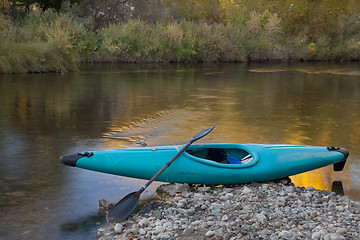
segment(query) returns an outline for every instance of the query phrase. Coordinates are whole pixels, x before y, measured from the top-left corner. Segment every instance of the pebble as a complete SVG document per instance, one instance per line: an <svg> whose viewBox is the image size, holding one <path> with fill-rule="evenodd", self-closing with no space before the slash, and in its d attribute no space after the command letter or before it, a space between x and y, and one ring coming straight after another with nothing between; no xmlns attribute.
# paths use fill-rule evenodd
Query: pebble
<svg viewBox="0 0 360 240"><path fill-rule="evenodd" d="M336 206L336 210L339 211L343 211L346 209L342 206Z"/></svg>
<svg viewBox="0 0 360 240"><path fill-rule="evenodd" d="M335 233L333 233L332 235L331 233L330 239L333 240L339 240L343 238L339 235Z"/></svg>
<svg viewBox="0 0 360 240"><path fill-rule="evenodd" d="M227 214L226 214L224 215L223 216L221 220L222 221L227 221L229 218Z"/></svg>
<svg viewBox="0 0 360 240"><path fill-rule="evenodd" d="M311 198L312 196L312 194L308 192L304 193L304 196L308 198Z"/></svg>
<svg viewBox="0 0 360 240"><path fill-rule="evenodd" d="M118 223L114 226L114 231L118 234L120 234L122 232L123 228L122 224Z"/></svg>
<svg viewBox="0 0 360 240"><path fill-rule="evenodd" d="M210 191L210 188L204 187L200 187L196 190L199 192L206 192Z"/></svg>
<svg viewBox="0 0 360 240"><path fill-rule="evenodd" d="M154 229L154 234L157 234L165 232L166 228L163 226L156 226L155 231Z"/></svg>
<svg viewBox="0 0 360 240"><path fill-rule="evenodd" d="M144 218L140 220L139 225L139 226L143 227L147 227L149 224L149 220L146 218Z"/></svg>
<svg viewBox="0 0 360 240"><path fill-rule="evenodd" d="M215 231L207 231L205 235L207 237L211 237L215 235L216 234Z"/></svg>
<svg viewBox="0 0 360 240"><path fill-rule="evenodd" d="M263 225L265 220L266 220L266 216L262 213L258 214L257 213L256 217Z"/></svg>
<svg viewBox="0 0 360 240"><path fill-rule="evenodd" d="M283 238L288 239L290 238L291 234L289 231L284 230L279 233L279 237Z"/></svg>
<svg viewBox="0 0 360 240"><path fill-rule="evenodd" d="M314 240L318 240L322 237L321 236L320 232L314 232L311 236L312 239Z"/></svg>
<svg viewBox="0 0 360 240"><path fill-rule="evenodd" d="M336 233L340 235L342 235L346 234L346 229L344 228L341 228L337 229Z"/></svg>
<svg viewBox="0 0 360 240"><path fill-rule="evenodd" d="M218 186L190 187L186 184L170 184L160 186L158 193L161 199L155 200L150 208L145 208L130 216L125 222L103 226L98 229L97 238L102 240L119 239L182 239L186 240L195 239L277 239L315 239L323 240L360 239L360 203L349 199L349 198L313 188L296 187L289 181L244 184L227 187ZM101 201L108 205L107 201Z"/></svg>
<svg viewBox="0 0 360 240"><path fill-rule="evenodd" d="M187 228L183 231L184 235L188 235L192 234L195 230L194 228L190 227L188 228Z"/></svg>
<svg viewBox="0 0 360 240"><path fill-rule="evenodd" d="M243 194L247 194L251 192L251 189L247 187L245 187L242 191Z"/></svg>
<svg viewBox="0 0 360 240"><path fill-rule="evenodd" d="M157 237L161 239L169 239L172 237L167 233L160 233L160 235L159 233Z"/></svg>
<svg viewBox="0 0 360 240"><path fill-rule="evenodd" d="M144 229L140 229L139 232L140 235L146 235L147 231Z"/></svg>

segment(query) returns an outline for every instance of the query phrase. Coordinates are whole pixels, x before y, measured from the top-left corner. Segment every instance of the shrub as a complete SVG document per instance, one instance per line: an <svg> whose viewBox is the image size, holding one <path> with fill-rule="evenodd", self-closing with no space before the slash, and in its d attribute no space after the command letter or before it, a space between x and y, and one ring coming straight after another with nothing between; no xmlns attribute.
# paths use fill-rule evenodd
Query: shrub
<svg viewBox="0 0 360 240"><path fill-rule="evenodd" d="M1 60L0 67L0 72L35 72L58 71L71 71L76 70L76 65L81 59L81 54L87 55L88 47L85 51L78 42L79 38L87 38L87 33L82 24L67 14L58 13L48 10L44 12L35 9L26 16L20 24L15 24L11 22L1 14L0 21L2 27L1 36L2 43L0 49Z"/></svg>

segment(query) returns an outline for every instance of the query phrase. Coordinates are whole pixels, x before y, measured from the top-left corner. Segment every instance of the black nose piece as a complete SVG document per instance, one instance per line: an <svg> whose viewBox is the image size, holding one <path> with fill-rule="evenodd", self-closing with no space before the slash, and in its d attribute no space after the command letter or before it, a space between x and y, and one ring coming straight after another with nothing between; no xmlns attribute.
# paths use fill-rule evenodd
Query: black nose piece
<svg viewBox="0 0 360 240"><path fill-rule="evenodd" d="M331 147L328 146L327 149L330 151L334 151L341 152L344 156L343 160L342 160L338 162L333 164L333 167L334 171L341 171L343 170L346 163L346 161L349 155L349 151L346 149L345 148Z"/></svg>
<svg viewBox="0 0 360 240"><path fill-rule="evenodd" d="M347 159L349 155L349 151L348 150L344 148L340 148L340 152L344 155L344 160L346 160Z"/></svg>
<svg viewBox="0 0 360 240"><path fill-rule="evenodd" d="M60 157L60 162L65 165L69 166L76 167L76 164L77 160L83 157L85 157L77 153L75 154L70 154L64 155Z"/></svg>
<svg viewBox="0 0 360 240"><path fill-rule="evenodd" d="M342 153L344 156L343 160L346 160L347 159L349 155L349 151L347 149L343 148L336 147L330 146L329 146L326 148L330 151L336 151Z"/></svg>

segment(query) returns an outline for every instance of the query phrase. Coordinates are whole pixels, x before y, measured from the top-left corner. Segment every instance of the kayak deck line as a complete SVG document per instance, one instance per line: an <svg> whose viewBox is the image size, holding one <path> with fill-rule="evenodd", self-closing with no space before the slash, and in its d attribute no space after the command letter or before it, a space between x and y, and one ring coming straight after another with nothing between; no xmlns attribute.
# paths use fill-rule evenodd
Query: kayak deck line
<svg viewBox="0 0 360 240"><path fill-rule="evenodd" d="M285 177L320 168L329 165L333 165L335 171L343 171L349 152L343 148L319 146L272 144L248 144L216 143L212 144L192 145L178 157L177 161L173 162L156 180L160 181L186 183L213 184L235 184L271 180ZM65 165L100 172L122 176L144 179L149 179L174 156L179 152L183 145L167 145L161 146L122 149L102 150L65 155L60 158L60 162Z"/></svg>

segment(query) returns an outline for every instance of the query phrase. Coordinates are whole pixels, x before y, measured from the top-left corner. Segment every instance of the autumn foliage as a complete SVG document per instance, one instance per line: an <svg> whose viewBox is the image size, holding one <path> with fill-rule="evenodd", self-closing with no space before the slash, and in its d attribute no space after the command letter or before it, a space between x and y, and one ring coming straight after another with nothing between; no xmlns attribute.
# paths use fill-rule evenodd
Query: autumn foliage
<svg viewBox="0 0 360 240"><path fill-rule="evenodd" d="M334 61L360 60L360 0L306 0L302 1L290 0L162 0L82 0L67 2L57 0L55 9L41 4L41 1L1 1L0 6L0 42L0 72L28 72L67 71L75 69L80 62L92 61L103 62L234 62L257 61L307 61L311 60ZM16 10L16 18L12 13ZM25 4L33 2L37 4Z"/></svg>

